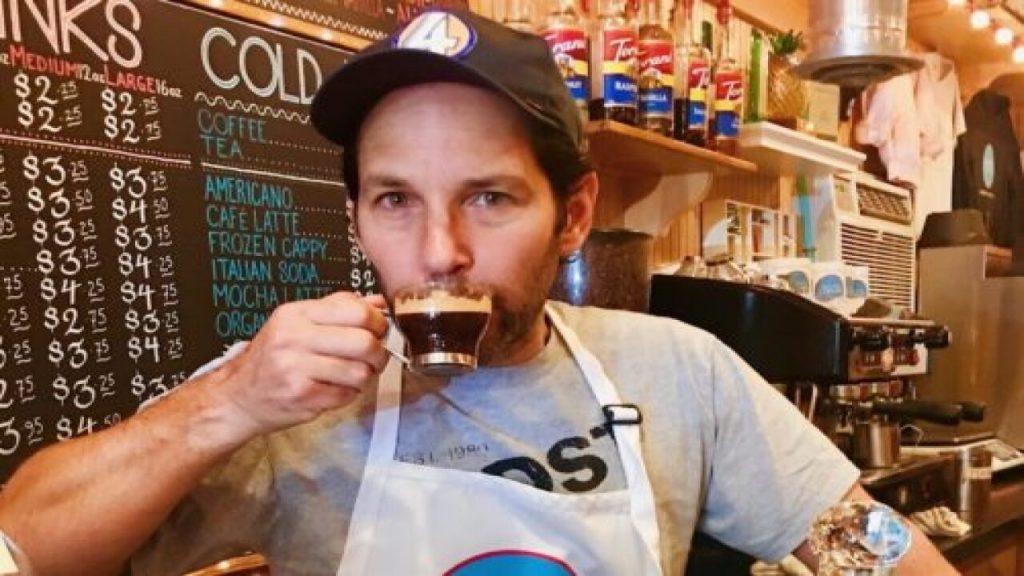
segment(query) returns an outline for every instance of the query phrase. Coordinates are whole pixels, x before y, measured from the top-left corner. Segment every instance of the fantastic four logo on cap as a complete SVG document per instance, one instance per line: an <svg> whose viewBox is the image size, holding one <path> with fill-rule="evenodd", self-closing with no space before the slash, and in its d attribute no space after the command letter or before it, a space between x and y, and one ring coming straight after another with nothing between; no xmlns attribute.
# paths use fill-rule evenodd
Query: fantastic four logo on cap
<svg viewBox="0 0 1024 576"><path fill-rule="evenodd" d="M446 11L430 10L421 14L414 19L393 38L393 47L399 48L423 50L451 58L459 59L469 54L475 48L477 36L476 31L466 22L456 15Z"/></svg>
<svg viewBox="0 0 1024 576"><path fill-rule="evenodd" d="M444 573L444 576L577 576L576 572L564 562L555 558L539 553L520 550L499 550L478 555L464 561Z"/></svg>

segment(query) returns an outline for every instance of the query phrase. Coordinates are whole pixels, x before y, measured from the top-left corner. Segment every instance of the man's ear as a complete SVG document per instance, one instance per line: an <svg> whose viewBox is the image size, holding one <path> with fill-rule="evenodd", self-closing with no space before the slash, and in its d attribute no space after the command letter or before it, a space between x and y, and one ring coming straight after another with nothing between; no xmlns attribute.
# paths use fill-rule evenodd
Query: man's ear
<svg viewBox="0 0 1024 576"><path fill-rule="evenodd" d="M569 195L565 201L565 220L564 225L559 233L559 258L565 258L577 251L582 247L588 236L593 225L599 186L596 172L591 171L580 178L574 183Z"/></svg>

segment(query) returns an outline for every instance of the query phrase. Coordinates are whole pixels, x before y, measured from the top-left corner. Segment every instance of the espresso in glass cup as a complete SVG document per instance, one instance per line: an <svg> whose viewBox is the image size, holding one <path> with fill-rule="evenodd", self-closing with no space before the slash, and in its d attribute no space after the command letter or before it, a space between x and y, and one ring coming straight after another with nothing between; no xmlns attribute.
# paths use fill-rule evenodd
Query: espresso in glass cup
<svg viewBox="0 0 1024 576"><path fill-rule="evenodd" d="M492 308L492 303L489 291L479 286L453 281L433 281L425 284L400 290L394 297L394 319L406 339L410 368L425 375L448 377L462 375L477 368L479 345L488 324Z"/></svg>

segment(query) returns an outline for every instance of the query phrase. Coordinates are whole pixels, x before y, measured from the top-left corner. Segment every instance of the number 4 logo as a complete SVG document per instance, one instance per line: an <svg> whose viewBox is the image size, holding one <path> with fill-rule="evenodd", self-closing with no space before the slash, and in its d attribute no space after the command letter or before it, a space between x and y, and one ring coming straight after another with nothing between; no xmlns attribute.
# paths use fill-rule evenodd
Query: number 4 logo
<svg viewBox="0 0 1024 576"><path fill-rule="evenodd" d="M464 56L472 50L476 41L475 31L465 22L453 14L441 11L427 11L415 18L399 35L395 41L395 47L423 50L453 58L459 58Z"/></svg>

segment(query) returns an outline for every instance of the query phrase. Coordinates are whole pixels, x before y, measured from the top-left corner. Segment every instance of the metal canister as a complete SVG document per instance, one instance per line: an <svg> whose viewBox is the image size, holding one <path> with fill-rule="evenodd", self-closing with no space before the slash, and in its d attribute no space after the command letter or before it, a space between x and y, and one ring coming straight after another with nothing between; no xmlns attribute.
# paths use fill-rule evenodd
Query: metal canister
<svg viewBox="0 0 1024 576"><path fill-rule="evenodd" d="M861 468L890 468L898 465L900 450L900 433L898 424L885 421L877 417L864 421L858 421L854 424L853 455L854 462Z"/></svg>
<svg viewBox="0 0 1024 576"><path fill-rule="evenodd" d="M956 509L966 516L975 516L984 511L987 506L991 492L992 472L992 454L985 446L978 446L967 450L960 450L956 452L956 476L958 480L958 489L956 495Z"/></svg>

